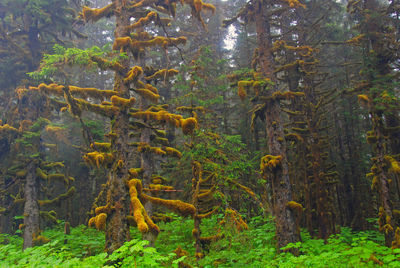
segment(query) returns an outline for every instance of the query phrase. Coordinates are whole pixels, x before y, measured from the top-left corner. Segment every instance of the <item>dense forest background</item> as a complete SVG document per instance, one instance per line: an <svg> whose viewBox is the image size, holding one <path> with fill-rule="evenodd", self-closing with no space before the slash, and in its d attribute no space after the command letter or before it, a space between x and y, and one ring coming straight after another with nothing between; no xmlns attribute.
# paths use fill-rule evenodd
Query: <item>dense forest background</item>
<svg viewBox="0 0 400 268"><path fill-rule="evenodd" d="M396 0L167 0L0 0L0 253L0 266L43 267L100 267L239 267L301 267L310 266L333 267L385 266L400 267L400 133L399 72L400 2Z"/></svg>

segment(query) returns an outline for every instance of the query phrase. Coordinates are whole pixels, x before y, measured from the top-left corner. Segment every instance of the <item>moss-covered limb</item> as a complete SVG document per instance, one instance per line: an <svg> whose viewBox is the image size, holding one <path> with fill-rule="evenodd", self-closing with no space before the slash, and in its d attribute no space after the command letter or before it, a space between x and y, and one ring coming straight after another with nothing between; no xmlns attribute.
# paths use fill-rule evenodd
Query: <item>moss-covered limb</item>
<svg viewBox="0 0 400 268"><path fill-rule="evenodd" d="M186 203L180 200L167 200L150 196L142 193L141 197L147 201L149 201L155 204L163 206L183 216L193 216L196 210L194 206L188 203Z"/></svg>
<svg viewBox="0 0 400 268"><path fill-rule="evenodd" d="M172 147L162 147L162 148L166 153L168 155L174 157L180 158L182 157L182 153L178 150Z"/></svg>
<svg viewBox="0 0 400 268"><path fill-rule="evenodd" d="M29 87L29 90L40 91L48 95L53 95L62 96L64 93L63 88L64 90L64 86L62 85L54 84L54 83L47 85L43 83L42 83L36 87Z"/></svg>
<svg viewBox="0 0 400 268"><path fill-rule="evenodd" d="M167 186L159 184L149 184L149 188L147 189L142 189L145 191L170 191L174 190L174 187L172 186Z"/></svg>
<svg viewBox="0 0 400 268"><path fill-rule="evenodd" d="M65 166L63 162L45 162L41 167L46 170L50 170L54 168L58 169L60 168L64 168Z"/></svg>
<svg viewBox="0 0 400 268"><path fill-rule="evenodd" d="M75 187L70 187L67 192L63 194L61 194L55 198L50 200L38 200L38 202L41 207L55 204L59 204L63 201L71 197L72 197L76 190Z"/></svg>
<svg viewBox="0 0 400 268"><path fill-rule="evenodd" d="M40 211L40 217L41 217L46 220L54 224L57 224L57 213L53 210L49 211Z"/></svg>
<svg viewBox="0 0 400 268"><path fill-rule="evenodd" d="M83 7L81 15L83 18L85 22L91 22L89 21L95 22L104 17L109 17L113 15L114 14L115 4L114 2L102 8L97 9L93 9L86 6Z"/></svg>
<svg viewBox="0 0 400 268"><path fill-rule="evenodd" d="M185 45L187 40L186 37L170 38L166 37L158 36L153 38L152 39L143 41L135 40L129 37L123 37L117 38L114 42L113 46L113 50L120 50L124 49L129 48L132 50L142 49L150 47L159 46L160 46L166 49L167 47L180 45L181 44Z"/></svg>
<svg viewBox="0 0 400 268"><path fill-rule="evenodd" d="M93 62L97 63L98 67L102 70L113 70L120 73L123 73L125 69L124 68L119 62L115 61L111 61L106 59L99 56L93 56L95 55L89 57Z"/></svg>
<svg viewBox="0 0 400 268"><path fill-rule="evenodd" d="M219 210L220 206L218 206L216 207L210 211L206 213L201 214L197 214L196 217L200 219L208 218L209 217Z"/></svg>
<svg viewBox="0 0 400 268"><path fill-rule="evenodd" d="M158 101L160 97L160 95L155 93L152 91L146 88L139 88L134 90L137 94L146 99L154 103L158 103Z"/></svg>
<svg viewBox="0 0 400 268"><path fill-rule="evenodd" d="M110 152L111 150L111 143L103 142L93 142L95 143L91 143L90 147L95 150L99 151L100 152Z"/></svg>
<svg viewBox="0 0 400 268"><path fill-rule="evenodd" d="M152 22L153 21L155 21L158 16L157 12L151 11L144 17L142 17L136 22L135 23L125 27L126 30L130 32L136 30L134 29L140 28Z"/></svg>
<svg viewBox="0 0 400 268"><path fill-rule="evenodd" d="M130 116L134 118L150 120L164 122L168 123L177 127L181 127L181 119L183 119L184 118L180 115L172 114L164 110L156 112L148 111L142 111L130 113Z"/></svg>
<svg viewBox="0 0 400 268"><path fill-rule="evenodd" d="M84 111L89 111L107 117L112 117L119 113L120 109L117 107L113 105L111 106L107 105L103 105L93 104L89 102L82 99L75 99L74 97L74 102L72 102L76 105L71 105L73 103L68 101L69 107L70 112L75 115L80 116L83 110ZM77 106L77 109L72 109L73 106Z"/></svg>
<svg viewBox="0 0 400 268"><path fill-rule="evenodd" d="M118 96L115 95L111 97L111 102L114 107L117 107L121 109L122 110L127 110L131 107L133 106L136 101L136 99L132 97L128 99L122 98Z"/></svg>
<svg viewBox="0 0 400 268"><path fill-rule="evenodd" d="M148 81L157 79L159 78L168 79L173 76L177 75L179 72L178 70L172 69L162 69L160 70L159 70L153 74L149 76L146 76L144 79Z"/></svg>
<svg viewBox="0 0 400 268"><path fill-rule="evenodd" d="M69 86L69 90L72 95L76 95L85 98L92 97L90 98L102 99L109 98L112 96L117 94L118 93L112 90L102 90L95 88L83 88L75 86ZM54 95L60 96L64 95L64 85L54 84L49 84L47 85L43 83L36 87L29 87L30 90L34 90L41 91L49 95L53 94Z"/></svg>

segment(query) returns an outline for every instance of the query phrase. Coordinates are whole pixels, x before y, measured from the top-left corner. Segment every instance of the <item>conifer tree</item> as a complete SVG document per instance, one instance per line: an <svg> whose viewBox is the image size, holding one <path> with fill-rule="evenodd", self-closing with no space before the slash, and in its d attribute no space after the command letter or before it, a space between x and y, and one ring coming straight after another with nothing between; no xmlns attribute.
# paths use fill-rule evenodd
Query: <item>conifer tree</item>
<svg viewBox="0 0 400 268"><path fill-rule="evenodd" d="M161 78L167 79L179 72L173 69L156 69L146 66L145 50L158 47L166 52L168 48L186 44L187 40L184 36L172 37L165 31L169 19L160 14L175 15L177 1L156 1L150 0L132 1L115 0L103 8L94 9L84 6L81 15L84 22L95 22L104 17L114 16L116 20L115 37L113 48L114 52L105 52L95 48L89 51L74 50L66 50L58 56L60 61L66 63L96 66L103 70L110 70L114 72L114 87L111 91L94 88L82 88L70 85L42 84L37 87L31 87L31 90L43 92L49 95L63 97L66 105L62 110L67 110L80 119L86 110L110 118L110 131L106 136L110 142L102 143L91 141L92 151L83 156L88 165L98 168L105 168L109 170L109 178L106 185L106 204L95 209L96 216L89 220L89 225L106 231L106 250L111 253L118 248L126 241L130 239L129 223L136 224L145 239L153 241L160 230L150 217L151 207L143 203L162 205L178 213L186 216L195 214L194 206L179 200L166 200L145 194L150 188L154 171L154 155L166 155L179 156L180 152L170 147L157 145L167 142L164 131L159 127L168 123L181 128L184 134L191 134L197 126L197 119L190 117L185 119L180 115L169 113L164 105L157 105L160 98L157 88L150 82ZM192 15L204 24L202 12L216 9L212 5L198 1L182 1L191 7ZM164 30L167 36L153 36L151 32L145 30L153 23ZM140 167L134 169L134 157L138 152L140 156ZM45 66L53 66L51 60L45 61L42 66L42 75L46 70ZM137 63L131 68L131 62ZM115 57L107 59L107 55Z"/></svg>
<svg viewBox="0 0 400 268"><path fill-rule="evenodd" d="M386 246L400 247L400 224L394 214L396 210L393 195L390 190L393 184L397 183L400 172L400 165L398 151L398 146L391 146L399 143L398 137L399 121L399 100L396 90L398 83L395 64L398 60L398 46L396 26L398 18L391 15L396 12L400 12L395 0L384 3L374 0L365 0L363 1L349 1L348 10L360 19L357 28L361 32L346 43L361 47L363 51L363 60L362 79L354 87L354 92L358 94L359 101L368 111L373 129L367 132L367 141L372 147L373 152L371 172L366 175L372 179L372 188L377 190L379 199L379 210L378 214L379 230L384 233Z"/></svg>
<svg viewBox="0 0 400 268"><path fill-rule="evenodd" d="M278 20L293 9L300 8L305 8L305 5L296 0L283 0L279 1L251 1L246 4L234 18L225 21L225 26L228 26L240 18L247 23L254 23L257 35L257 47L254 53L253 65L254 71L247 74L247 80L238 81L238 93L241 98L246 98L248 90L253 89L256 96L251 101L258 104L252 109L253 113L253 118L261 117L265 122L267 137L268 154L262 158L260 168L264 175L271 185L272 191L272 209L273 214L276 218L276 223L277 245L278 249L290 243L294 243L299 241L300 237L298 225L295 219L295 211L299 209L299 204L293 201L292 186L289 177L289 169L287 155L287 146L284 136L283 121L280 102L284 99L291 99L304 95L289 91L283 93L275 72L276 66L273 56L273 41L274 27L279 25Z"/></svg>

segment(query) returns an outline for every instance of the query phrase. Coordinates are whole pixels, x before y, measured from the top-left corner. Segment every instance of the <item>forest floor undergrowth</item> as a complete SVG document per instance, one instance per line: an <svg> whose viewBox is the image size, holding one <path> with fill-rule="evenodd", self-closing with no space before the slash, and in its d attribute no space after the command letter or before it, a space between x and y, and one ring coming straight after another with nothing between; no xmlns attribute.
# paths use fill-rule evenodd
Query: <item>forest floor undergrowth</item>
<svg viewBox="0 0 400 268"><path fill-rule="evenodd" d="M298 248L300 255L295 257L290 253L276 253L274 237L274 224L272 219L265 220L260 217L253 218L249 223L249 229L239 232L232 228L226 227L222 229L218 224L218 215L212 218L204 220L202 226L203 236L212 235L219 232L224 234L224 238L209 245L204 258L196 262L194 255L194 251L192 235L193 220L176 217L172 222L159 224L162 231L159 236L154 247L146 247L147 241L142 241L139 232L132 228L132 240L126 243L118 250L108 257L104 250L104 234L94 229L90 229L83 225L71 229L71 235L65 235L63 223L44 231L43 235L50 239L49 243L21 251L23 241L21 237L17 235L0 234L0 267L178 267L180 261L195 267L380 267L400 267L400 249L391 249L383 245L384 237L377 231L353 232L348 228L342 228L341 233L333 236L325 244L323 240L312 239L307 232L302 231L302 242L288 246ZM174 251L179 247L189 254L178 258ZM114 266L109 265L114 262Z"/></svg>

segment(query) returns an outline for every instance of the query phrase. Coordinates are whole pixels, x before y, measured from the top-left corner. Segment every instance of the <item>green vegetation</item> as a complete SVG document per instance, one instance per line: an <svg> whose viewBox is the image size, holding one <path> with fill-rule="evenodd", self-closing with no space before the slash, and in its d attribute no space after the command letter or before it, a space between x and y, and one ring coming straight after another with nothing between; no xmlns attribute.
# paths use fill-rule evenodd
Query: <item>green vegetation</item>
<svg viewBox="0 0 400 268"><path fill-rule="evenodd" d="M132 239L108 257L104 250L104 235L100 232L82 225L71 229L71 235L65 235L63 231L64 225L61 221L55 228L44 231L43 235L51 240L45 245L29 248L22 252L22 237L0 234L0 267L135 267L134 263L139 267L178 267L178 263L182 261L195 267L376 267L382 265L386 267L400 267L400 249L391 249L384 246L384 236L377 231L352 232L349 228L342 228L341 233L330 237L325 244L322 239L312 239L308 233L302 232L303 241L295 244L290 244L283 249L294 247L299 249L299 256L295 256L291 253L276 253L274 237L274 225L272 219L264 220L260 217L255 217L250 220L249 229L239 233L228 228L224 230L225 238L212 244L207 255L196 264L194 255L193 241L191 231L193 220L183 219L179 217L173 217L174 221L167 223L160 223L161 232L154 247L147 247L148 241L141 240L139 232L135 228L131 229ZM218 228L218 219L224 215L216 215L212 218L203 220L204 229L211 233ZM187 251L190 255L178 258L174 252L179 247Z"/></svg>

